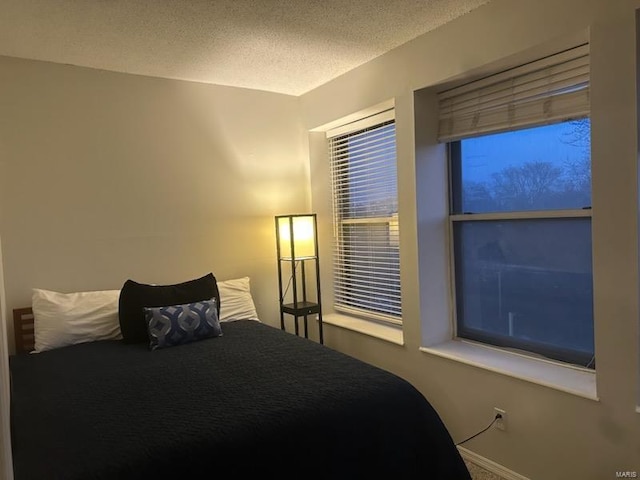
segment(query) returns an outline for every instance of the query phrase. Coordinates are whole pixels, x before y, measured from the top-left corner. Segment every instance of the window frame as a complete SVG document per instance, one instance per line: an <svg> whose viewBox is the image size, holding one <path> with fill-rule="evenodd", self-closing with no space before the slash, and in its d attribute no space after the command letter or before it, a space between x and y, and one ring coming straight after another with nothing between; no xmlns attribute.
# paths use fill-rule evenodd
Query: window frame
<svg viewBox="0 0 640 480"><path fill-rule="evenodd" d="M339 313L384 325L397 326L402 326L402 297L399 235L398 182L397 140L395 112L392 107L381 112L361 118L327 131L327 146L329 153L333 235L333 268L334 310ZM393 132L392 136L394 153L392 162L394 172L396 207L395 211L389 215L381 215L345 217L337 212L340 199L345 197L345 193L336 193L345 185L337 185L335 180L336 174L336 168L336 160L332 152L333 140L338 139L343 139L363 133L369 130L374 130L388 126L393 124ZM342 301L341 296L338 290L344 284L349 285L348 281L337 278L344 273L339 267L345 265L341 259L344 251L349 248L344 246L343 233L344 229L355 225L386 225L390 233L394 230L395 245L386 248L395 248L397 255L397 274L398 292L396 297L397 303L397 315L371 309L361 306L354 306ZM360 288L350 287L357 293ZM349 155L343 160L348 163ZM393 240L389 239L390 245Z"/></svg>
<svg viewBox="0 0 640 480"><path fill-rule="evenodd" d="M456 242L455 224L489 221L512 221L546 219L569 219L588 218L591 226L592 212L591 205L573 209L528 210L474 213L462 211L462 152L461 143L465 138L446 142L449 211L447 220L450 275L450 287L452 295L452 328L454 337L464 341L476 342L491 347L513 349L526 356L541 356L546 360L557 361L595 370L595 351L589 359L575 354L574 350L559 348L547 348L538 342L514 340L505 340L503 336L467 328L464 336L461 335L460 300L457 258L460 258L460 242ZM540 127L540 124L511 129L511 131ZM589 115L581 118L590 118Z"/></svg>

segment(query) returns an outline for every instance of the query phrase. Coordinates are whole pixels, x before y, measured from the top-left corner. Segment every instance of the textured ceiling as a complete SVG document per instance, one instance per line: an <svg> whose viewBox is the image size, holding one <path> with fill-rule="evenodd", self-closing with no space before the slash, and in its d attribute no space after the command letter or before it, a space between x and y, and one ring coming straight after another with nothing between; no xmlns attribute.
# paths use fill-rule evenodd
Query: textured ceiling
<svg viewBox="0 0 640 480"><path fill-rule="evenodd" d="M310 90L412 39L478 7L489 0L143 0L0 0L0 55L42 60L122 72L227 85L298 95Z"/></svg>

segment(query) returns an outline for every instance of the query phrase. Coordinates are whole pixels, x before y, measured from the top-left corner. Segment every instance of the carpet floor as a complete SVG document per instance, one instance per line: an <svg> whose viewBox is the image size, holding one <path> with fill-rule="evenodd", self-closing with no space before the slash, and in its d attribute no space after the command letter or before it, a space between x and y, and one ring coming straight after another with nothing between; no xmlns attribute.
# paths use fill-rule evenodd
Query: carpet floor
<svg viewBox="0 0 640 480"><path fill-rule="evenodd" d="M471 462L467 461L466 464L468 468L473 480L504 480L503 478L476 465Z"/></svg>

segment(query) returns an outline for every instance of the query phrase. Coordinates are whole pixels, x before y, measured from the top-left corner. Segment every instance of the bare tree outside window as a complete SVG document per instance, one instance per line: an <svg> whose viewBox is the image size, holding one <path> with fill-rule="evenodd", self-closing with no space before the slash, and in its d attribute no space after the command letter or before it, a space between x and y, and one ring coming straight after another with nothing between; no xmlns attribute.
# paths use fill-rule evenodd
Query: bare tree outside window
<svg viewBox="0 0 640 480"><path fill-rule="evenodd" d="M513 158L509 157L509 145L497 150L492 148L492 157L486 160L487 164L504 165L501 169L481 175L474 173L481 169L463 165L463 211L474 213L498 211L522 211L589 207L591 203L590 132L590 119L580 119L563 124L563 126L539 127L553 133L556 137L555 142L563 147L557 152L551 151L544 152L551 158L546 158L534 148L530 149L535 159L522 161L514 151ZM481 144L490 145L493 136L474 140ZM518 132L507 132L507 136L514 137ZM465 151L468 147L469 140L462 144ZM474 149L483 147L470 147Z"/></svg>

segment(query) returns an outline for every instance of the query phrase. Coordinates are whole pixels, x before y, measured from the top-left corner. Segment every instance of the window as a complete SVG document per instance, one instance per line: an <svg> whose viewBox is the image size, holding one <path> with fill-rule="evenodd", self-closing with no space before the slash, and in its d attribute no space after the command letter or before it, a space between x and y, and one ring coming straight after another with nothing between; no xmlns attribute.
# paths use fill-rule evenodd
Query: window
<svg viewBox="0 0 640 480"><path fill-rule="evenodd" d="M328 132L332 183L334 235L335 240L334 253L334 305L336 310L366 318L399 324L401 320L401 304L396 149L393 109Z"/></svg>
<svg viewBox="0 0 640 480"><path fill-rule="evenodd" d="M466 111L462 117L453 114L441 121L441 134L448 139L450 179L450 201L455 287L457 336L497 346L522 350L549 358L593 368L595 364L594 350L591 233L590 121L588 115L588 51L583 47L524 66L526 71L519 69L483 79L480 86L469 84L464 87L464 94L450 91L440 102L457 103L474 98L474 105L490 105L489 110Z"/></svg>

